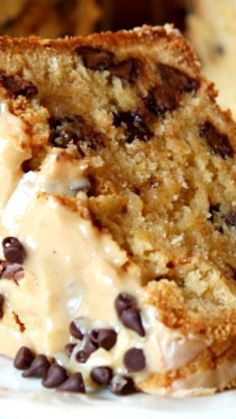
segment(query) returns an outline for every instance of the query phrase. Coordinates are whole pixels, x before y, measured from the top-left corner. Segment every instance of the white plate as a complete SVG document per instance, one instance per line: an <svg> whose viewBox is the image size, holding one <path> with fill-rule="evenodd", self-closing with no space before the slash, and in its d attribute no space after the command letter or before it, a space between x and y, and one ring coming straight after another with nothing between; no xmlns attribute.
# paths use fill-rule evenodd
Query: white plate
<svg viewBox="0 0 236 419"><path fill-rule="evenodd" d="M96 419L171 419L236 419L236 391L229 391L218 395L199 398L185 399L178 399L156 398L141 394L130 397L119 397L111 396L108 392L103 392L95 396L82 395L60 394L52 390L46 390L41 387L38 380L27 379L23 379L18 371L13 368L12 362L0 356L0 419L30 419L40 417L60 419L77 419L81 418Z"/></svg>

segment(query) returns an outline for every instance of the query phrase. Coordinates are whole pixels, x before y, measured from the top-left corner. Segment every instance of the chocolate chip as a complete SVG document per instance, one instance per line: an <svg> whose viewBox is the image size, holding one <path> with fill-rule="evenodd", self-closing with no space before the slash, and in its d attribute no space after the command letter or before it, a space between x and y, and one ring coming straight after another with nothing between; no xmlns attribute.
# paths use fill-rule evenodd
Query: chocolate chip
<svg viewBox="0 0 236 419"><path fill-rule="evenodd" d="M0 262L0 280L1 278L8 279L12 279L16 281L16 282L22 278L23 278L24 274L23 266L17 263L11 263L7 261L3 260L1 261Z"/></svg>
<svg viewBox="0 0 236 419"><path fill-rule="evenodd" d="M79 340L82 340L84 336L82 332L73 320L70 324L70 334L74 337Z"/></svg>
<svg viewBox="0 0 236 419"><path fill-rule="evenodd" d="M113 377L113 372L111 368L109 367L103 366L102 366L94 368L91 372L91 377L94 382L100 385L109 385Z"/></svg>
<svg viewBox="0 0 236 419"><path fill-rule="evenodd" d="M33 362L34 356L33 352L28 348L23 346L18 351L14 359L14 367L17 369L24 370L29 368Z"/></svg>
<svg viewBox="0 0 236 419"><path fill-rule="evenodd" d="M21 264L23 263L26 256L26 252L25 249L19 240L15 237L7 237L2 241L3 251L4 255L8 262Z"/></svg>
<svg viewBox="0 0 236 419"><path fill-rule="evenodd" d="M143 327L141 318L139 310L136 308L130 308L132 309L125 310L122 314L120 318L120 319L124 326L134 331L138 334L143 337L145 336L145 331Z"/></svg>
<svg viewBox="0 0 236 419"><path fill-rule="evenodd" d="M82 375L80 372L78 372L73 374L56 389L59 391L69 392L76 393L86 393L84 382Z"/></svg>
<svg viewBox="0 0 236 419"><path fill-rule="evenodd" d="M116 127L123 126L125 126L126 132L126 139L127 143L131 143L136 139L147 142L153 134L151 132L145 123L142 116L140 112L136 111L118 111L118 112L114 114L114 123Z"/></svg>
<svg viewBox="0 0 236 419"><path fill-rule="evenodd" d="M50 141L55 147L66 148L71 145L76 145L79 151L84 155L87 148L97 151L101 149L104 145L103 138L102 134L96 132L89 126L87 124L83 117L77 115L68 117L64 117L60 119L55 119L51 118L49 122L51 128Z"/></svg>
<svg viewBox="0 0 236 419"><path fill-rule="evenodd" d="M24 79L18 75L14 75L8 76L6 74L2 73L0 75L0 82L5 87L3 88L7 89L12 96L17 96L21 95L30 98L34 96L38 93L38 90L36 86L30 81L28 81Z"/></svg>
<svg viewBox="0 0 236 419"><path fill-rule="evenodd" d="M1 293L0 295L0 319L2 319L4 315L4 303L5 299L3 295Z"/></svg>
<svg viewBox="0 0 236 419"><path fill-rule="evenodd" d="M132 378L124 375L115 375L112 380L109 386L109 389L116 395L123 395L121 396L129 395L133 394L138 392L138 391Z"/></svg>
<svg viewBox="0 0 236 419"><path fill-rule="evenodd" d="M112 76L115 76L130 83L131 83L135 82L140 73L141 65L141 64L140 60L136 59L132 58L134 59L129 59L122 61L116 65L110 68L109 70Z"/></svg>
<svg viewBox="0 0 236 419"><path fill-rule="evenodd" d="M133 296L132 296L128 294L123 293L119 294L115 301L115 306L118 316L123 324L128 328L134 331L141 336L145 336L145 331L143 327L140 312L137 306L136 301Z"/></svg>
<svg viewBox="0 0 236 419"><path fill-rule="evenodd" d="M172 89L170 89L162 85L160 85L150 91L146 100L146 103L149 110L151 112L157 116L161 116L166 113L166 112L175 110L178 106L180 101L180 96L179 92L175 92L175 94L174 95Z"/></svg>
<svg viewBox="0 0 236 419"><path fill-rule="evenodd" d="M195 91L199 88L199 81L192 78L183 72L171 66L159 63L158 68L161 80L161 83L152 89L149 93L146 100L146 103L148 110L157 116L163 116L166 112L175 110L179 105L181 100L184 93Z"/></svg>
<svg viewBox="0 0 236 419"><path fill-rule="evenodd" d="M209 209L209 213L212 215L208 218L209 221L214 222L215 214L218 213L219 213L220 209L220 205L218 204L213 204L215 205L210 205Z"/></svg>
<svg viewBox="0 0 236 419"><path fill-rule="evenodd" d="M50 366L50 364L48 360L45 355L39 354L34 359L32 363L28 369L26 369L22 375L23 377L28 378L34 377L37 378L45 378L45 377Z"/></svg>
<svg viewBox="0 0 236 419"><path fill-rule="evenodd" d="M47 372L46 376L42 382L42 385L47 388L55 388L59 386L67 380L68 376L67 372L65 368L55 363L51 365Z"/></svg>
<svg viewBox="0 0 236 419"><path fill-rule="evenodd" d="M117 337L117 333L112 329L95 329L93 330L92 330L90 335L90 339L93 343L98 348L102 347L108 351L112 349L116 343Z"/></svg>
<svg viewBox="0 0 236 419"><path fill-rule="evenodd" d="M207 121L201 126L200 131L200 137L205 139L207 143L211 150L212 154L218 155L222 158L226 160L234 157L234 152L227 135L219 132L213 124L209 121Z"/></svg>
<svg viewBox="0 0 236 419"><path fill-rule="evenodd" d="M136 307L136 300L132 295L124 293L121 293L116 297L115 302L115 308L119 317L120 317L124 310L126 310L133 307Z"/></svg>
<svg viewBox="0 0 236 419"><path fill-rule="evenodd" d="M134 348L132 348L127 351L126 352L124 356L124 364L129 372L137 372L142 371L145 367L146 363L144 354L142 349Z"/></svg>
<svg viewBox="0 0 236 419"><path fill-rule="evenodd" d="M83 63L85 67L92 70L103 71L108 69L114 65L116 61L115 56L112 52L98 47L86 46L81 46L76 49L76 51L82 58Z"/></svg>
<svg viewBox="0 0 236 419"><path fill-rule="evenodd" d="M93 352L94 352L98 349L98 345L95 343L89 338L88 339L83 349L77 352L76 356L75 357L77 361L81 363L85 363Z"/></svg>
<svg viewBox="0 0 236 419"><path fill-rule="evenodd" d="M70 343L69 343L65 345L64 349L67 356L70 357L73 351L76 346L76 344Z"/></svg>

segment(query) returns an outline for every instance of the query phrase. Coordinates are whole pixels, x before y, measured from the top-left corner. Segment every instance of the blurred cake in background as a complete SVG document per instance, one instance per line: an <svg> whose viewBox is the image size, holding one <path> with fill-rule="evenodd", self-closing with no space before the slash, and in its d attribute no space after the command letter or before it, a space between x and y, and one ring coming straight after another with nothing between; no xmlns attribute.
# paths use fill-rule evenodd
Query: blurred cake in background
<svg viewBox="0 0 236 419"><path fill-rule="evenodd" d="M214 81L219 91L219 102L222 107L231 109L234 117L236 117L236 89L235 85L236 59L236 0L192 0L193 9L188 18L188 36L196 50L203 64L204 68L205 74L210 80Z"/></svg>
<svg viewBox="0 0 236 419"><path fill-rule="evenodd" d="M1 12L0 21L0 35L7 34L14 36L27 36L33 34L48 38L52 38L67 35L87 34L93 31L100 16L100 9L97 4L96 0L0 0L0 8Z"/></svg>

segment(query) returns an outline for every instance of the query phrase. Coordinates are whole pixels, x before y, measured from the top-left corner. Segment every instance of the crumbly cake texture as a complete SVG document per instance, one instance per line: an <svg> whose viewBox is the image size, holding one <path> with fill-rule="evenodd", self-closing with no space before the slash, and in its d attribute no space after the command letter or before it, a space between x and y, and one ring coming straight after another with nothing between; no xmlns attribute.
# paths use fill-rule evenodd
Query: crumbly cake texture
<svg viewBox="0 0 236 419"><path fill-rule="evenodd" d="M32 34L48 38L54 38L69 35L86 35L94 30L95 25L101 15L101 10L95 0L36 0L0 0L1 17L0 18L0 34L3 35L7 34L13 36L27 36Z"/></svg>
<svg viewBox="0 0 236 419"><path fill-rule="evenodd" d="M163 27L144 27L133 30L60 40L0 38L0 64L1 98L0 140L10 134L9 149L3 154L0 173L2 188L1 205L3 209L1 233L3 250L0 286L0 352L13 356L22 342L30 348L21 350L15 361L17 368L28 368L24 375L44 378L45 387L59 387L68 375L54 363L50 367L45 355L56 356L66 342L66 353L59 360L72 374L66 381L65 388L81 388L81 372L93 366L92 379L97 385L108 384L116 394L128 394L135 387L153 394L204 394L235 386L236 292L236 256L235 252L236 224L236 171L235 167L236 127L229 114L221 111L215 101L215 88L200 74L200 66L191 48L178 31L167 25ZM91 292L86 298L96 303L93 313L98 322L105 308L109 327L95 330L88 311L83 313L83 320L69 317L63 302L67 277L81 268L82 258L87 263L76 279L78 284L83 281ZM11 213L21 201L15 190L31 182L33 191L37 180L38 185L28 204L13 217ZM111 268L116 266L116 278L111 289L109 280L95 274L111 253L111 241L118 257L110 259L106 278L112 277ZM121 351L123 336L129 332L130 346ZM73 308L85 291L81 288L81 295L73 292ZM96 352L110 361L105 364L97 361ZM126 374L118 379L116 375L123 367ZM92 238L90 242L83 236L85 229ZM154 337L157 341L156 351L151 350ZM116 281L122 277L117 295ZM17 131L10 135L17 120ZM44 352L34 358L30 349L35 353ZM52 324L57 313L60 320ZM20 337L15 340L16 329ZM65 231L60 225L65 221Z"/></svg>
<svg viewBox="0 0 236 419"><path fill-rule="evenodd" d="M225 109L230 109L236 118L236 92L234 86L236 45L235 41L236 37L235 21L236 15L236 0L220 0L216 1L210 0L191 0L193 6L192 11L188 18L188 36L199 56L203 64L204 71L207 77L214 82L219 90L219 103Z"/></svg>

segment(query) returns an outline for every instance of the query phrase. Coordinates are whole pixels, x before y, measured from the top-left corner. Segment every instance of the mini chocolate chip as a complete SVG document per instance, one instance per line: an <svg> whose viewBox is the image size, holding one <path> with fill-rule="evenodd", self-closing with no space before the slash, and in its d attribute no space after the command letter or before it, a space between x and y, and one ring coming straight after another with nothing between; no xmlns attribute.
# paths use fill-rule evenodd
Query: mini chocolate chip
<svg viewBox="0 0 236 419"><path fill-rule="evenodd" d="M96 329L92 330L90 335L90 339L94 344L96 346L99 348L101 347L107 350L108 351L112 349L116 343L117 338L117 334L115 330L111 329Z"/></svg>
<svg viewBox="0 0 236 419"><path fill-rule="evenodd" d="M209 221L214 222L214 218L215 214L219 212L220 210L220 205L218 204L214 204L216 205L210 205L209 209L209 213L212 215L208 218Z"/></svg>
<svg viewBox="0 0 236 419"><path fill-rule="evenodd" d="M2 319L4 315L4 303L5 299L3 295L1 293L0 295L0 319Z"/></svg>
<svg viewBox="0 0 236 419"><path fill-rule="evenodd" d="M113 372L111 368L106 366L101 366L99 367L93 368L93 370L91 372L91 377L94 382L100 385L109 385L113 377Z"/></svg>
<svg viewBox="0 0 236 419"><path fill-rule="evenodd" d="M70 343L69 343L65 345L64 349L67 356L70 357L73 351L76 346L76 344Z"/></svg>
<svg viewBox="0 0 236 419"><path fill-rule="evenodd" d="M121 396L129 395L133 394L138 392L138 391L132 378L124 375L115 375L111 381L109 387L110 390L116 395L123 395Z"/></svg>
<svg viewBox="0 0 236 419"><path fill-rule="evenodd" d="M135 348L131 348L125 353L124 358L124 364L129 372L137 372L141 371L145 368L146 364L145 357L142 349Z"/></svg>
<svg viewBox="0 0 236 419"><path fill-rule="evenodd" d="M43 379L42 384L44 387L49 388L55 388L59 386L67 380L68 376L67 372L65 368L55 363L51 365L47 372L47 374L45 378Z"/></svg>
<svg viewBox="0 0 236 419"><path fill-rule="evenodd" d="M120 126L125 125L127 138L126 139L127 143L131 143L136 139L147 142L153 134L151 132L145 123L142 116L140 112L136 111L132 110L134 111L118 111L118 112L114 114L114 123L116 127Z"/></svg>
<svg viewBox="0 0 236 419"><path fill-rule="evenodd" d="M212 154L218 155L225 160L229 159L234 157L234 151L230 143L229 139L227 135L219 132L215 126L209 121L207 121L201 126L200 131L200 137L205 139L207 143L211 150Z"/></svg>
<svg viewBox="0 0 236 419"><path fill-rule="evenodd" d="M80 372L78 372L73 374L56 389L59 391L69 392L76 393L86 393L84 382L82 375Z"/></svg>
<svg viewBox="0 0 236 419"><path fill-rule="evenodd" d="M14 360L14 367L17 369L24 370L28 369L31 365L33 361L35 356L32 351L28 348L23 346L23 347L20 348L16 354Z"/></svg>
<svg viewBox="0 0 236 419"><path fill-rule="evenodd" d="M22 265L21 265L17 263L11 263L7 261L3 260L5 261L0 261L1 270L0 273L0 278L8 279L12 279L16 281L20 280L24 275L24 271Z"/></svg>
<svg viewBox="0 0 236 419"><path fill-rule="evenodd" d="M82 340L84 336L82 332L73 320L70 324L70 334L74 337L79 340Z"/></svg>
<svg viewBox="0 0 236 419"><path fill-rule="evenodd" d="M124 310L126 310L133 307L136 307L136 300L132 295L124 293L121 293L116 297L115 302L115 308L118 315L120 317Z"/></svg>
<svg viewBox="0 0 236 419"><path fill-rule="evenodd" d="M24 79L18 75L11 75L7 76L6 74L2 73L0 75L0 82L4 87L4 88L8 90L11 95L16 96L22 95L28 98L30 98L34 96L38 93L38 90L36 86L30 81L28 81Z"/></svg>
<svg viewBox="0 0 236 419"><path fill-rule="evenodd" d="M34 359L32 363L28 369L26 369L22 375L23 377L28 378L34 377L37 378L42 378L44 379L50 366L50 364L48 360L45 355L41 354L38 354Z"/></svg>
<svg viewBox="0 0 236 419"><path fill-rule="evenodd" d="M92 70L103 71L108 69L114 65L116 61L115 55L110 51L97 47L89 46L81 46L76 49L76 51L82 58L83 63L85 67Z"/></svg>
<svg viewBox="0 0 236 419"><path fill-rule="evenodd" d="M141 336L145 336L145 331L143 327L139 309L138 309L136 301L134 297L128 294L122 293L120 294L119 294L115 300L115 308L118 315L118 316L123 324L128 328L135 331L135 332Z"/></svg>
<svg viewBox="0 0 236 419"><path fill-rule="evenodd" d="M192 78L185 73L175 68L165 64L159 63L158 65L158 69L161 79L161 83L152 89L149 93L146 100L146 104L149 111L158 116L165 114L166 112L175 110L179 105L182 98L183 93L186 93L194 91L198 89L200 85L199 80Z"/></svg>
<svg viewBox="0 0 236 419"><path fill-rule="evenodd" d="M134 331L138 334L143 337L145 336L145 331L143 327L141 318L139 310L136 308L132 308L125 310L121 315L120 319L124 326Z"/></svg>
<svg viewBox="0 0 236 419"><path fill-rule="evenodd" d="M8 262L21 264L23 263L26 256L26 252L25 249L19 240L15 237L7 237L2 240L3 251L4 255Z"/></svg>
<svg viewBox="0 0 236 419"><path fill-rule="evenodd" d="M141 65L141 61L137 59L133 58L122 61L116 65L110 68L109 70L112 76L115 76L130 83L131 83L135 82L140 73Z"/></svg>
<svg viewBox="0 0 236 419"><path fill-rule="evenodd" d="M77 352L76 356L75 357L77 361L81 363L85 363L93 352L94 352L98 349L98 345L95 343L89 338L86 343L83 349Z"/></svg>
<svg viewBox="0 0 236 419"><path fill-rule="evenodd" d="M214 52L218 55L223 56L225 53L225 49L223 45L219 44L217 45L215 45L213 49L214 49Z"/></svg>

